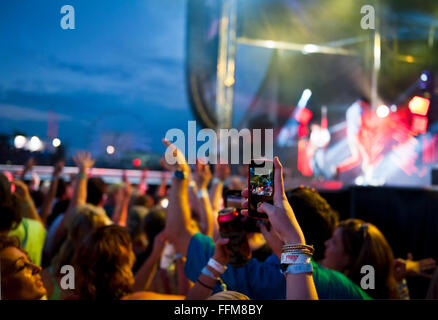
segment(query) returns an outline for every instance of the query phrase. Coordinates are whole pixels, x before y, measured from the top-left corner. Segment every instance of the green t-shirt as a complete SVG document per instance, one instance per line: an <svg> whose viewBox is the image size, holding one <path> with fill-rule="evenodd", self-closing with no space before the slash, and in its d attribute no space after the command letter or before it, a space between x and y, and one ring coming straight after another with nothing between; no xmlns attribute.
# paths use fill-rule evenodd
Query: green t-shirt
<svg viewBox="0 0 438 320"><path fill-rule="evenodd" d="M337 271L322 267L312 260L313 268L314 268L313 275L314 280L317 291L320 296L320 299L356 299L373 300L370 296L355 284L345 275Z"/></svg>
<svg viewBox="0 0 438 320"><path fill-rule="evenodd" d="M15 236L19 238L21 248L25 250L28 254L30 258L33 263L39 266L41 265L42 253L45 241L46 235L46 231L41 223L33 219L23 218L22 220L16 229L9 232L9 236Z"/></svg>

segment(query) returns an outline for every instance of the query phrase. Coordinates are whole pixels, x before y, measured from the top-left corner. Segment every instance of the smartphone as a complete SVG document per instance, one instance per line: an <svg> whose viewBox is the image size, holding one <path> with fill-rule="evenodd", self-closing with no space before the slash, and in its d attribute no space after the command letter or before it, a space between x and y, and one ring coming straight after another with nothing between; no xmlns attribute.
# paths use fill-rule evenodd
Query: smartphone
<svg viewBox="0 0 438 320"><path fill-rule="evenodd" d="M268 219L268 216L264 213L257 212L258 206L265 202L273 205L274 185L274 168L272 160L260 159L252 159L249 167L248 182L248 216L255 219Z"/></svg>

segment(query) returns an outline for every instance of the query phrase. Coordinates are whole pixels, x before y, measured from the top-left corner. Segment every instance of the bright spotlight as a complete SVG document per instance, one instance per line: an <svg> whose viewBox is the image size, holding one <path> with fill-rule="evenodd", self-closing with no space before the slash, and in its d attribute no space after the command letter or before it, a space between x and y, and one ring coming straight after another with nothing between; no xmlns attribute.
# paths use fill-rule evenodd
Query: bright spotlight
<svg viewBox="0 0 438 320"><path fill-rule="evenodd" d="M390 112L389 108L385 105L381 105L377 108L376 112L378 117L383 118L387 117L388 116Z"/></svg>
<svg viewBox="0 0 438 320"><path fill-rule="evenodd" d="M424 116L426 116L428 112L430 104L430 100L426 98L418 96L414 96L409 103L409 108L412 113Z"/></svg>
<svg viewBox="0 0 438 320"><path fill-rule="evenodd" d="M268 40L267 42L266 40L266 47L269 48L274 48L275 46L275 42L273 41Z"/></svg>
<svg viewBox="0 0 438 320"><path fill-rule="evenodd" d="M309 100L312 95L312 91L309 89L305 89L302 94L299 101L298 102L297 107L301 109L302 108L304 108L307 104Z"/></svg>
<svg viewBox="0 0 438 320"><path fill-rule="evenodd" d="M160 206L163 208L167 208L169 203L169 200L166 198L162 199L160 202Z"/></svg>
<svg viewBox="0 0 438 320"><path fill-rule="evenodd" d="M393 106L392 104L390 108L391 112L396 112L397 111L397 107L395 104Z"/></svg>
<svg viewBox="0 0 438 320"><path fill-rule="evenodd" d="M420 78L423 82L427 82L428 80L428 75L426 73L422 73L420 77Z"/></svg>
<svg viewBox="0 0 438 320"><path fill-rule="evenodd" d="M52 143L53 147L57 148L58 147L61 145L61 140L58 138L54 138L52 141Z"/></svg>
<svg viewBox="0 0 438 320"><path fill-rule="evenodd" d="M20 149L24 147L27 141L26 137L22 135L17 135L14 139L14 144L15 148Z"/></svg>
<svg viewBox="0 0 438 320"><path fill-rule="evenodd" d="M303 92L302 96L304 97L302 98L307 100L310 99L311 95L312 95L312 91L309 89L305 89Z"/></svg>
<svg viewBox="0 0 438 320"><path fill-rule="evenodd" d="M303 48L302 53L305 54L314 53L319 51L319 46L318 46L314 44L306 44Z"/></svg>
<svg viewBox="0 0 438 320"><path fill-rule="evenodd" d="M43 145L41 141L37 136L34 136L30 139L28 147L31 152L33 152L41 150L43 147Z"/></svg>
<svg viewBox="0 0 438 320"><path fill-rule="evenodd" d="M115 150L114 146L110 145L108 145L106 149L107 154L114 154Z"/></svg>

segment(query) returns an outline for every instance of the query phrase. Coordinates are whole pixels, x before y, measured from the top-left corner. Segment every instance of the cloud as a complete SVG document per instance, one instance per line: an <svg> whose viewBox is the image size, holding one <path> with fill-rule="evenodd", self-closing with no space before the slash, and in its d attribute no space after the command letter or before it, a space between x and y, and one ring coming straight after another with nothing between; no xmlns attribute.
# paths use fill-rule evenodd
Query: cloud
<svg viewBox="0 0 438 320"><path fill-rule="evenodd" d="M48 121L49 115L49 111L42 111L32 108L25 107L9 104L0 104L0 119L5 119L15 121L35 121L44 122ZM63 114L56 113L58 121L72 121L73 119L71 116Z"/></svg>

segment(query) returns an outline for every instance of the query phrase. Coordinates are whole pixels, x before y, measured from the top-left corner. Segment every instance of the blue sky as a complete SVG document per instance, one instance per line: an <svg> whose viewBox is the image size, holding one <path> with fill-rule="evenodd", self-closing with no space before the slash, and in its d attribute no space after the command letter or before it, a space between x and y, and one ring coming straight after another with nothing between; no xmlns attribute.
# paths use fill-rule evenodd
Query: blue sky
<svg viewBox="0 0 438 320"><path fill-rule="evenodd" d="M84 0L68 1L1 0L0 5L0 132L9 134L16 130L24 131L28 135L46 136L49 110L57 115L59 122L58 136L68 145L70 154L78 149L88 149L97 154L102 151L102 145L118 136L120 144L145 150L162 151L160 139L169 128L184 128L193 117L188 104L184 79L186 0L133 1L119 0ZM60 10L64 4L74 5L76 30L63 30L60 26L61 15Z"/></svg>

